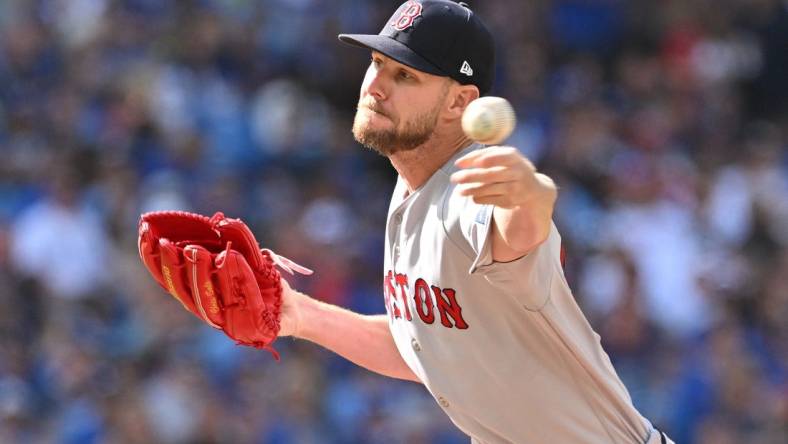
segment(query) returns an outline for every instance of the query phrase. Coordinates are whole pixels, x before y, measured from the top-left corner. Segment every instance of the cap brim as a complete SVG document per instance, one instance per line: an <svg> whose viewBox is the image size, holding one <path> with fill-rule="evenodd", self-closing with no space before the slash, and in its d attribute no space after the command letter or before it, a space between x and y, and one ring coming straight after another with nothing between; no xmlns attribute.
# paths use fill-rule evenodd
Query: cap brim
<svg viewBox="0 0 788 444"><path fill-rule="evenodd" d="M390 37L382 35L358 34L341 34L337 37L344 43L377 51L401 63L423 72L444 76L448 75L439 68L412 50L404 44Z"/></svg>

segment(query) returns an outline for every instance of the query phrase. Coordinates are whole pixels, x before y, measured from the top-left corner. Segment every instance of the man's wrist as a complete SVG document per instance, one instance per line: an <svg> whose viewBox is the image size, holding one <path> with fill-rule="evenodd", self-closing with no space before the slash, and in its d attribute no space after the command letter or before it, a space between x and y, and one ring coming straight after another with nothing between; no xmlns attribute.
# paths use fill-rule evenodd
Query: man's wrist
<svg viewBox="0 0 788 444"><path fill-rule="evenodd" d="M291 336L295 338L305 339L309 339L311 333L309 327L313 325L311 319L315 318L314 314L319 302L300 292L294 291L294 301L296 306L293 331Z"/></svg>

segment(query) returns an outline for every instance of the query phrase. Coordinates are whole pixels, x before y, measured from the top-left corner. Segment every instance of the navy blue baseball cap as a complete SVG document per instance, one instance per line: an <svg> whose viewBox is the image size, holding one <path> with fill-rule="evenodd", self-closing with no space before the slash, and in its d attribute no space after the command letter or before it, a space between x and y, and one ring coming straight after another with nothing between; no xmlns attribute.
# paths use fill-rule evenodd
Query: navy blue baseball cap
<svg viewBox="0 0 788 444"><path fill-rule="evenodd" d="M377 35L367 34L340 34L339 39L343 42L377 51L401 63L423 72L449 77L463 84L472 84L478 87L481 95L487 93L492 85L494 74L494 44L492 36L483 22L465 3L446 0L409 0L401 5Z"/></svg>

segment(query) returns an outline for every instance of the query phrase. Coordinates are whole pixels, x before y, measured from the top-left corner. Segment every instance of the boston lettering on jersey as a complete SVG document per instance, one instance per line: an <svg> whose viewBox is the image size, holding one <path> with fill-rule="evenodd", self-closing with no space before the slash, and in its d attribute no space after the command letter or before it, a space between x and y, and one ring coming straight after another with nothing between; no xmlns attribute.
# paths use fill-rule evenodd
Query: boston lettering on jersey
<svg viewBox="0 0 788 444"><path fill-rule="evenodd" d="M400 319L404 317L407 321L412 321L413 317L408 299L412 300L419 319L426 324L433 324L436 320L436 312L442 326L449 328L468 329L468 325L462 316L462 308L457 300L456 290L449 288L442 288L428 284L424 279L419 278L414 281L411 288L409 279L407 275L388 271L384 277L384 296L388 312L392 319Z"/></svg>

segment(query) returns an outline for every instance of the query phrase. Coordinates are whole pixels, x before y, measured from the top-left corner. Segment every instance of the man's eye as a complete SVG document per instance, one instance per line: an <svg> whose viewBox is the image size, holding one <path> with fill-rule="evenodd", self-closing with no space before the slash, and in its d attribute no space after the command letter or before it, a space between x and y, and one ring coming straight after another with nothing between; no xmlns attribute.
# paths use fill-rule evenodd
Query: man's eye
<svg viewBox="0 0 788 444"><path fill-rule="evenodd" d="M400 77L401 78L405 80L409 80L413 78L413 76L409 73L406 71L400 71L399 75Z"/></svg>

